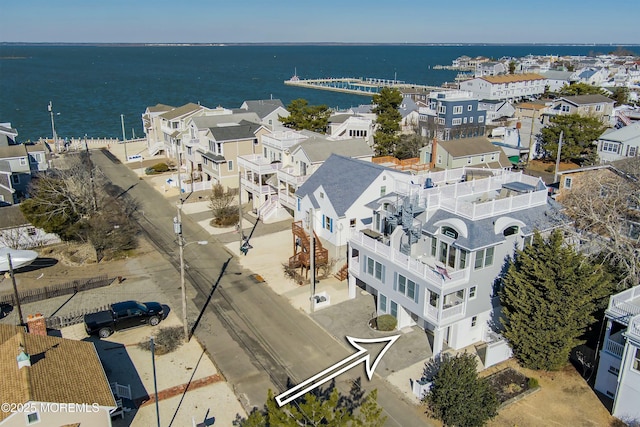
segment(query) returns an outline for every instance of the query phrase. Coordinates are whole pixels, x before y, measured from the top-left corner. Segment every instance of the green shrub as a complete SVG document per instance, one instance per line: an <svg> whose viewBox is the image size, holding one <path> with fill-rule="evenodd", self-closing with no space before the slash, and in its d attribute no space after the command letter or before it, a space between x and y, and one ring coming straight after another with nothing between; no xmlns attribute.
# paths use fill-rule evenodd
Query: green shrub
<svg viewBox="0 0 640 427"><path fill-rule="evenodd" d="M397 323L397 319L393 316L389 314L384 314L377 317L377 326L378 330L383 331L392 331L396 329Z"/></svg>
<svg viewBox="0 0 640 427"><path fill-rule="evenodd" d="M159 173L166 172L169 170L169 166L165 163L159 163L157 164L156 164L151 167L155 172Z"/></svg>
<svg viewBox="0 0 640 427"><path fill-rule="evenodd" d="M538 379L536 378L531 377L529 378L528 379L528 388L531 389L537 388L539 385Z"/></svg>
<svg viewBox="0 0 640 427"><path fill-rule="evenodd" d="M169 327L161 328L154 339L154 351L156 355L161 355L169 353L177 349L184 342L184 332L182 326ZM144 350L150 351L150 340L139 342L138 347Z"/></svg>

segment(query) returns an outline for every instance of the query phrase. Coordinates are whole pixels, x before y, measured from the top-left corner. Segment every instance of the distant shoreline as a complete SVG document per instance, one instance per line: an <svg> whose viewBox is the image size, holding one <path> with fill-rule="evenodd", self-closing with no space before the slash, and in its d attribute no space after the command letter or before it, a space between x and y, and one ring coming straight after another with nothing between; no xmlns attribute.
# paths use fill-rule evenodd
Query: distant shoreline
<svg viewBox="0 0 640 427"><path fill-rule="evenodd" d="M607 43L603 44L583 43L390 43L322 42L257 42L201 43L122 43L80 42L0 42L0 46L78 46L97 47L101 46L124 47L211 47L238 46L428 46L432 47L437 46L449 47L454 46L578 46L611 47L640 46L640 43L636 44L628 43Z"/></svg>

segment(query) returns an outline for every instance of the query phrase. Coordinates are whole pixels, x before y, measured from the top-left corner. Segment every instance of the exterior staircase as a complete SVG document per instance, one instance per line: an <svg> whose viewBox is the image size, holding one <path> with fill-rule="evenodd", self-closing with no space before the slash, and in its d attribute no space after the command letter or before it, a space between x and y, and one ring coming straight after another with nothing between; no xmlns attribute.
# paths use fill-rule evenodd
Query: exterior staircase
<svg viewBox="0 0 640 427"><path fill-rule="evenodd" d="M310 268L310 254L311 248L309 235L304 228L301 221L292 222L292 227L294 254L293 256L289 258L289 268L305 268L307 275ZM324 248L316 233L314 231L315 243L315 265L316 269L320 267L328 264L328 249Z"/></svg>
<svg viewBox="0 0 640 427"><path fill-rule="evenodd" d="M338 279L339 281L343 281L347 279L348 275L348 263L345 263L340 269L337 273L334 274L334 277Z"/></svg>

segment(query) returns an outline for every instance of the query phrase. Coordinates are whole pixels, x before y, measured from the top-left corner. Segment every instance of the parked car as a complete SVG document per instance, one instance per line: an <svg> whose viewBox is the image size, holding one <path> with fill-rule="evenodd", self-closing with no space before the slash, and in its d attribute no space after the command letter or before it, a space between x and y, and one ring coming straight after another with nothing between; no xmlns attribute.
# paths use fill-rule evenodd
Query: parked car
<svg viewBox="0 0 640 427"><path fill-rule="evenodd" d="M162 305L157 302L124 301L112 304L109 310L88 314L84 316L85 330L90 335L96 334L101 338L106 338L116 331L148 324L152 326L157 326L164 317L164 313Z"/></svg>

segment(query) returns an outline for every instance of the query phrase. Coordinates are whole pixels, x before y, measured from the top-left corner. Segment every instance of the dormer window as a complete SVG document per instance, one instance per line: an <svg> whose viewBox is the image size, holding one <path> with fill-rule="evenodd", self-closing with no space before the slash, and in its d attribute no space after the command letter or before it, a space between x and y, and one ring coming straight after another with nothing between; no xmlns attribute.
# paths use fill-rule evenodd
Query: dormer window
<svg viewBox="0 0 640 427"><path fill-rule="evenodd" d="M446 236L451 238L456 239L458 238L458 233L456 230L451 227L447 226L443 226L441 229L441 233Z"/></svg>
<svg viewBox="0 0 640 427"><path fill-rule="evenodd" d="M519 227L514 225L514 226L507 227L503 232L503 234L505 237L517 234L519 230Z"/></svg>

